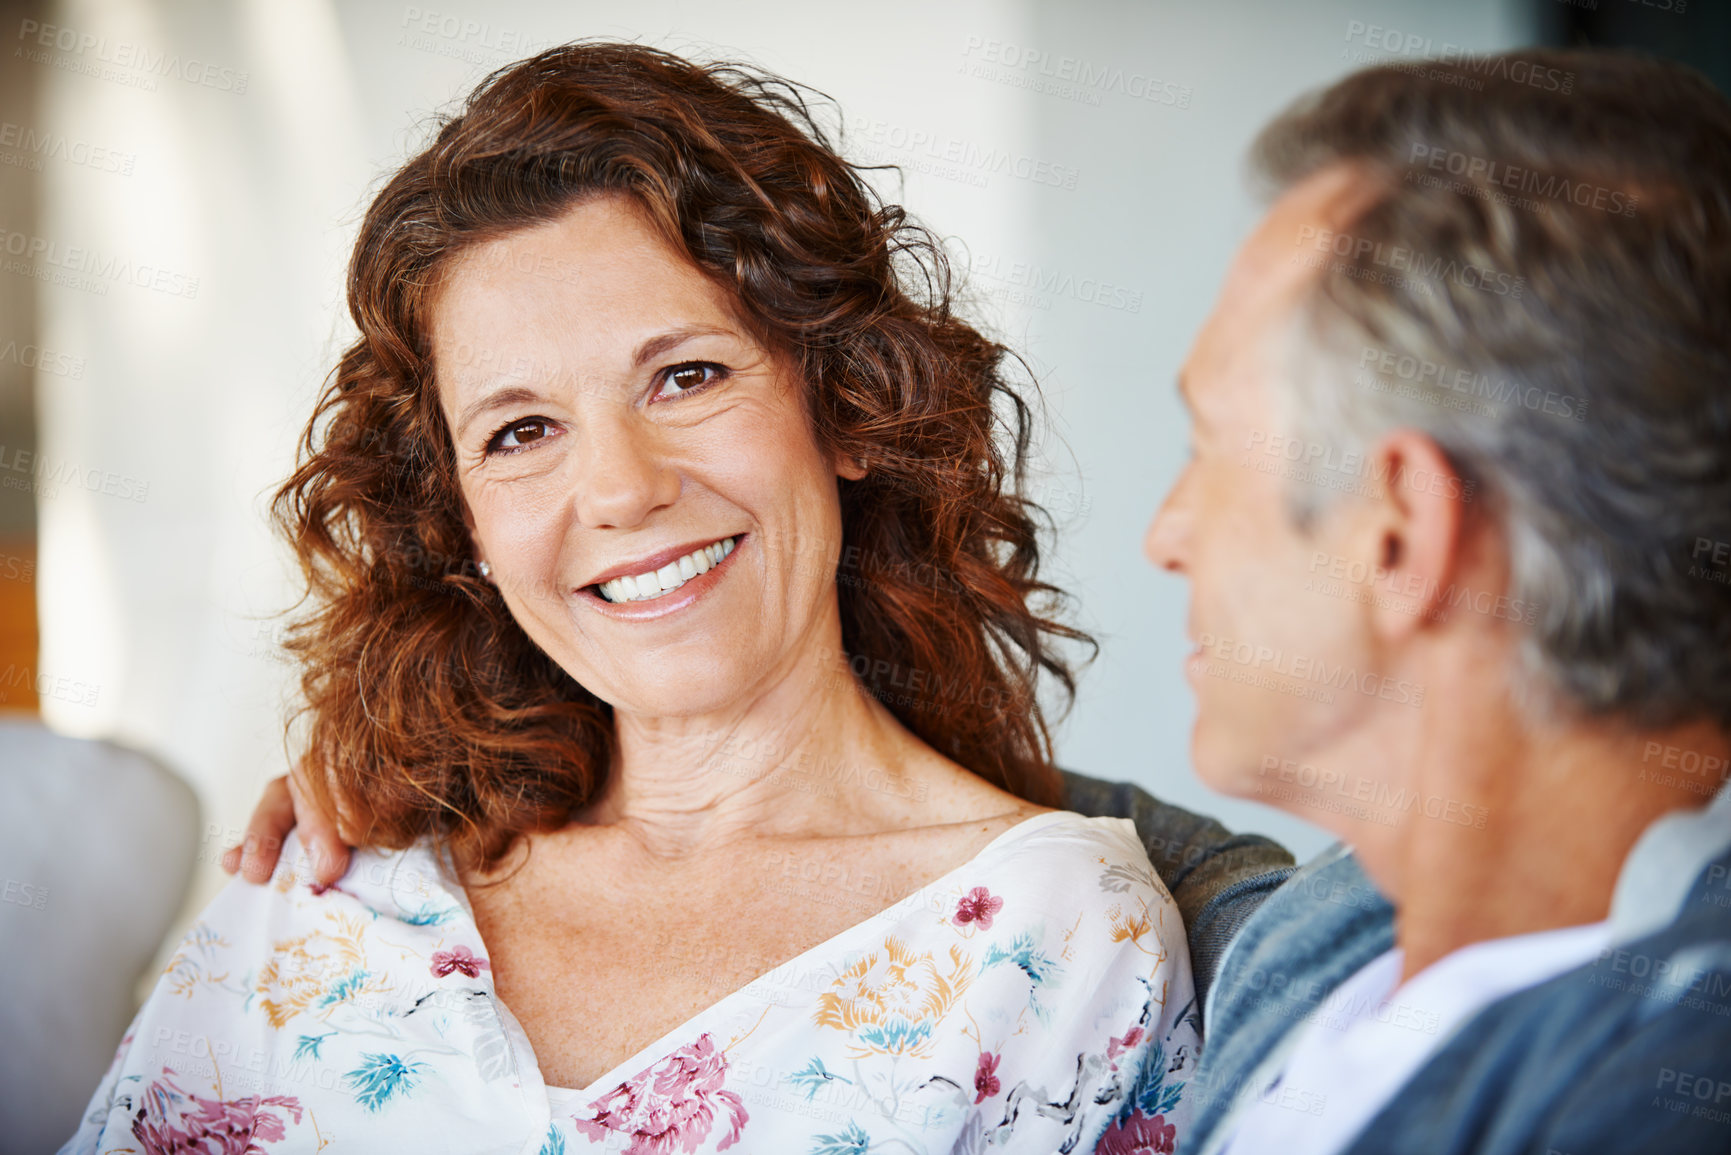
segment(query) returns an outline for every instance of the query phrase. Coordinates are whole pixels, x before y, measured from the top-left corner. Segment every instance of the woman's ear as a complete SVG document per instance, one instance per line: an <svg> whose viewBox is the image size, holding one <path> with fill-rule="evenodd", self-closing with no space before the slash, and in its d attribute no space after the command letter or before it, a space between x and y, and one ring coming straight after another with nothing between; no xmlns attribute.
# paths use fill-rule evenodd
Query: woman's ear
<svg viewBox="0 0 1731 1155"><path fill-rule="evenodd" d="M857 481L866 476L869 471L866 458L860 456L838 455L836 459L835 471L838 476L844 479Z"/></svg>

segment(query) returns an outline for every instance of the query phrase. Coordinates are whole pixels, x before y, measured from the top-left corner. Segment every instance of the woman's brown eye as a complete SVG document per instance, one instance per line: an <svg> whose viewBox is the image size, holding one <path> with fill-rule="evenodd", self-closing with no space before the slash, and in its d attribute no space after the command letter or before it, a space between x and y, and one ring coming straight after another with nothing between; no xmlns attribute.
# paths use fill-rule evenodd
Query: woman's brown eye
<svg viewBox="0 0 1731 1155"><path fill-rule="evenodd" d="M658 395L665 397L676 397L703 387L724 376L725 372L721 367L708 363L693 363L672 368L664 374Z"/></svg>
<svg viewBox="0 0 1731 1155"><path fill-rule="evenodd" d="M523 448L528 444L547 437L547 422L540 419L530 419L515 423L501 430L489 447L492 450L508 451Z"/></svg>
<svg viewBox="0 0 1731 1155"><path fill-rule="evenodd" d="M708 371L702 366L690 366L675 370L669 377L669 384L681 390L693 388L704 383Z"/></svg>

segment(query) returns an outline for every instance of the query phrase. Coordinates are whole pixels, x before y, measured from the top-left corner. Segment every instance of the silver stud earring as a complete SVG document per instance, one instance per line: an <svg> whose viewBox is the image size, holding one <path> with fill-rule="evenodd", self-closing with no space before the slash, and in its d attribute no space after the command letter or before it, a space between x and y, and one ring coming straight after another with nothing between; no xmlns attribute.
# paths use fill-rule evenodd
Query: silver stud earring
<svg viewBox="0 0 1731 1155"><path fill-rule="evenodd" d="M479 571L481 575L484 579L490 579L492 571L489 561L481 560L478 565Z"/></svg>

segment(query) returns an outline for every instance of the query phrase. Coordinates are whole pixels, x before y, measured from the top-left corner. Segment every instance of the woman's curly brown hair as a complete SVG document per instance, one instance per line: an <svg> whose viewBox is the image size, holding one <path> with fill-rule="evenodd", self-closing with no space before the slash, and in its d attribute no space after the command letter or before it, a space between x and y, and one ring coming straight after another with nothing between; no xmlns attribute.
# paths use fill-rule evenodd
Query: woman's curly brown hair
<svg viewBox="0 0 1731 1155"><path fill-rule="evenodd" d="M557 828L597 793L613 757L612 711L533 644L475 568L448 430L437 400L427 323L440 275L465 248L556 218L579 201L609 193L633 197L659 229L730 295L742 317L803 383L820 447L870 462L865 479L840 483L844 546L838 588L844 647L855 675L920 739L992 783L1045 806L1062 804L1048 728L1034 691L1043 671L1071 697L1075 679L1059 643L1092 641L1054 617L1062 593L1038 578L1040 509L1021 497L1033 415L1007 374L1021 362L952 313L949 266L936 239L877 196L830 144L798 86L737 65L702 65L640 45L582 42L551 49L490 75L427 147L392 177L365 214L348 273L348 304L361 336L343 355L301 439L298 469L274 496L275 523L293 542L313 609L290 628L286 648L301 661L310 790L358 843L397 850L428 834L466 863L493 866L520 834ZM904 698L889 691L917 678L926 692Z"/></svg>

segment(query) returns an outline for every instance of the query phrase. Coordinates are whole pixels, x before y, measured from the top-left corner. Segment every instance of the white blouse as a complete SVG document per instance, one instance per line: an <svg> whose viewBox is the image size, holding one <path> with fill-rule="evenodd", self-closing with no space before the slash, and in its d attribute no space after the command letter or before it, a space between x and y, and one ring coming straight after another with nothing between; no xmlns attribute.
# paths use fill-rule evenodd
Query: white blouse
<svg viewBox="0 0 1731 1155"><path fill-rule="evenodd" d="M1184 929L1129 820L1050 811L1007 829L968 862L728 995L580 1090L545 1086L525 1033L495 994L487 955L464 892L426 843L398 853L358 851L338 885L315 892L305 851L291 835L270 886L231 882L195 923L132 1024L66 1152L445 1152L550 1155L588 1150L663 1155L726 1151L788 1155L1010 1151L1172 1152L1186 1125L1183 1089L1200 1042Z"/></svg>

